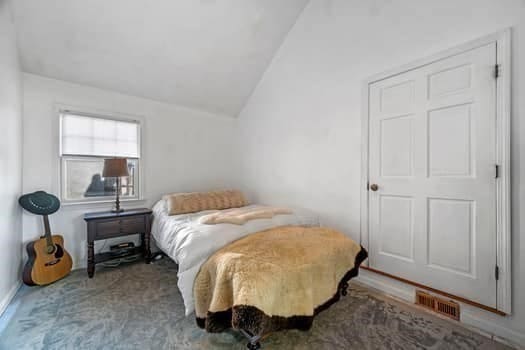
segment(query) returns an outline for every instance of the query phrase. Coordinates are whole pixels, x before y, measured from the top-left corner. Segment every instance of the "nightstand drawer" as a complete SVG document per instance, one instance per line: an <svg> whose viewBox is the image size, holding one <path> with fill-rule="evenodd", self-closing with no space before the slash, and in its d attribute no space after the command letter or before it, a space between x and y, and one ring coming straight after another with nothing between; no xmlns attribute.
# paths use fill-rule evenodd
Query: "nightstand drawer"
<svg viewBox="0 0 525 350"><path fill-rule="evenodd" d="M116 235L125 234L144 233L146 228L145 227L145 221L143 216L135 217L123 218L115 220L102 221L96 222L96 237L107 237Z"/></svg>
<svg viewBox="0 0 525 350"><path fill-rule="evenodd" d="M124 218L120 220L120 232L123 233L133 234L136 233L144 233L145 231L145 223L144 218L145 217L142 216L138 217Z"/></svg>

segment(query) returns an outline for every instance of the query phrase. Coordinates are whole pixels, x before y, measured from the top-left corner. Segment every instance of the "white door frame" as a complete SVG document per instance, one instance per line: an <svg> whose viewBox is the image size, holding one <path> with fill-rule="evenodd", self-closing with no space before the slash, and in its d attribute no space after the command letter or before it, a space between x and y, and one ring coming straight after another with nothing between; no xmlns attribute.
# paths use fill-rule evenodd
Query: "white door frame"
<svg viewBox="0 0 525 350"><path fill-rule="evenodd" d="M504 30L436 54L431 56L373 76L365 81L362 88L362 151L361 174L361 228L360 233L361 245L369 249L369 202L368 198L369 164L369 86L373 83L463 52L492 43L496 43L497 49L497 62L499 69L499 76L496 82L496 122L496 160L499 167L499 176L496 186L497 227L495 228L497 237L497 258L495 262L499 269L499 278L497 282L497 310L507 314L511 314L511 222L510 159L511 87L511 28Z"/></svg>

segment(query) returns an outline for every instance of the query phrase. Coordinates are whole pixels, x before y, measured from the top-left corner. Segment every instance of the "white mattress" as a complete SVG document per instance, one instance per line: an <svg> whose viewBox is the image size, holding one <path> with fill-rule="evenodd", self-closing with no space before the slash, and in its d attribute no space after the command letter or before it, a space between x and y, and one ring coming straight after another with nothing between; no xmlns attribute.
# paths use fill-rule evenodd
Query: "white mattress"
<svg viewBox="0 0 525 350"><path fill-rule="evenodd" d="M199 223L199 217L216 211L203 211L196 213L168 216L165 202L161 200L154 205L153 210L154 217L151 232L158 247L178 264L178 285L183 298L187 316L194 311L193 290L194 280L202 264L216 251L226 245L246 235L275 227L288 225L319 226L319 218L311 212L303 209L293 209L293 214L287 215L277 215L270 219L260 219L249 221L243 225L225 224L208 225ZM256 207L259 205L252 205L248 207Z"/></svg>

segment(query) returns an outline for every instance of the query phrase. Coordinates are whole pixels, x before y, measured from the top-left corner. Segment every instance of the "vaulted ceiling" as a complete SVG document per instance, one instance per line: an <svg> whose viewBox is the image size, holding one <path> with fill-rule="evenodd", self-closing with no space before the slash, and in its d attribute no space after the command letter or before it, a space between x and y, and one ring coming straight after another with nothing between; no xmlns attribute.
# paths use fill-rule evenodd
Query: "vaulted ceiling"
<svg viewBox="0 0 525 350"><path fill-rule="evenodd" d="M22 67L25 72L111 90L133 95L232 116L237 115L259 80L276 51L308 0L71 0L12 0Z"/></svg>

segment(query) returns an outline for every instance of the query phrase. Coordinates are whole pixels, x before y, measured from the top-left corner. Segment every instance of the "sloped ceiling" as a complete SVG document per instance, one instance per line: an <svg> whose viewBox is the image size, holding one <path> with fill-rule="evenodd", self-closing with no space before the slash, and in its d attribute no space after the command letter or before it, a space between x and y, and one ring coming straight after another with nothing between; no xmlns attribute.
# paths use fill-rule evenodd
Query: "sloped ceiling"
<svg viewBox="0 0 525 350"><path fill-rule="evenodd" d="M308 0L79 0L12 0L22 67L25 72L111 90L226 115L236 116L251 93L276 51Z"/></svg>

